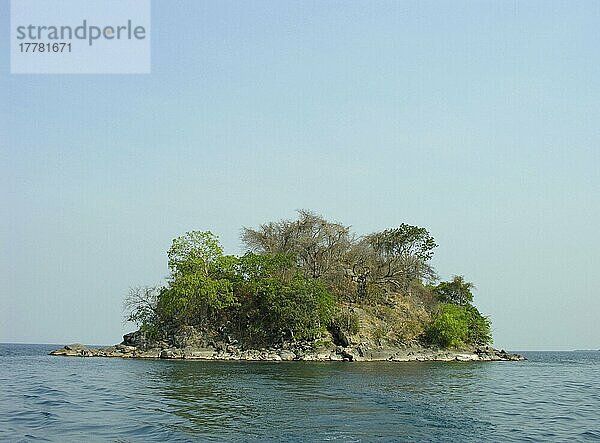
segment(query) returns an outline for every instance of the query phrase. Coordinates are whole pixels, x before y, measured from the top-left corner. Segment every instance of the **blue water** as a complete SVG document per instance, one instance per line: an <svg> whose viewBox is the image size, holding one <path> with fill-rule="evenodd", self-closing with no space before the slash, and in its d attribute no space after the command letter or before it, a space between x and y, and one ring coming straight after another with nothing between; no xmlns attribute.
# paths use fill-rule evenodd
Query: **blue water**
<svg viewBox="0 0 600 443"><path fill-rule="evenodd" d="M45 354L59 345L26 345L0 344L0 441L7 441L197 441L250 440L295 441L333 440L352 441L600 441L600 352L524 352L529 360L523 362L466 363L320 363L298 362L271 363L201 362L53 357Z"/></svg>

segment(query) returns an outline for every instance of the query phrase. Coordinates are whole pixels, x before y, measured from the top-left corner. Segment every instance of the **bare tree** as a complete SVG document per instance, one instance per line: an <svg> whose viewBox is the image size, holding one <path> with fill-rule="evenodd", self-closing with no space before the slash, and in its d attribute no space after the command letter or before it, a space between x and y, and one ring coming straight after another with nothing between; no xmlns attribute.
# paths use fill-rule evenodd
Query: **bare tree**
<svg viewBox="0 0 600 443"><path fill-rule="evenodd" d="M298 266L307 276L327 281L328 286L335 288L336 293L348 295L353 292L361 299L367 295L369 285L374 285L388 292L407 292L415 280L431 280L435 278L434 270L428 263L433 254L433 249L437 246L433 238L425 228L403 224L398 227L357 238L350 233L349 227L336 223L329 222L313 212L300 210L298 220L282 220L261 225L258 229L245 228L242 237L244 242L253 252L272 254L288 254L294 257Z"/></svg>
<svg viewBox="0 0 600 443"><path fill-rule="evenodd" d="M357 285L357 298L364 298L367 294L368 284L375 285L390 292L405 292L410 291L411 284L416 280L433 280L435 276L434 269L427 263L433 254L433 249L437 246L433 238L424 228L403 224L399 227L372 234L362 237L355 242L347 257L348 268L346 273Z"/></svg>
<svg viewBox="0 0 600 443"><path fill-rule="evenodd" d="M307 210L300 210L298 220L283 220L262 225L257 230L245 228L242 235L242 240L253 252L275 254L292 254L296 258L298 266L309 276L313 278L319 278L332 271L335 267L340 265L352 242L349 232L349 227L336 223L329 222L319 215Z"/></svg>
<svg viewBox="0 0 600 443"><path fill-rule="evenodd" d="M159 320L158 311L158 299L162 288L158 286L138 286L130 288L124 302L124 307L126 320L133 322L139 326L145 324L155 324Z"/></svg>

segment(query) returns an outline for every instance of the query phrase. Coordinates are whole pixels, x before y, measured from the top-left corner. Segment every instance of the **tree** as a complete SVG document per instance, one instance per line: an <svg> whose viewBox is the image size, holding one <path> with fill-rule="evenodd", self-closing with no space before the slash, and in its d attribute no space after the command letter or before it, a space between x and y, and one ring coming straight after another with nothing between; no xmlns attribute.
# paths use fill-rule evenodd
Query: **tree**
<svg viewBox="0 0 600 443"><path fill-rule="evenodd" d="M196 272L202 272L204 276L208 276L210 271L210 265L214 263L217 259L223 256L223 250L219 243L218 237L213 234L209 231L190 231L172 241L172 245L168 251L168 264L173 278L177 278L179 275Z"/></svg>
<svg viewBox="0 0 600 443"><path fill-rule="evenodd" d="M435 275L432 267L427 263L433 255L433 250L437 245L433 238L425 228L403 224L396 228L390 229L363 237L355 243L349 255L352 266L349 274L357 283L357 289L360 299L366 295L368 285L372 284L380 286L387 290L404 292L408 290L412 282L425 278L432 279Z"/></svg>
<svg viewBox="0 0 600 443"><path fill-rule="evenodd" d="M190 231L181 236L174 239L168 253L168 260L171 276L168 286L164 289L159 298L158 306L165 319L174 325L189 325L207 327L218 323L221 319L225 310L236 305L236 301L233 291L233 284L231 280L234 274L237 260L234 256L224 256L222 248L217 237L209 231Z"/></svg>
<svg viewBox="0 0 600 443"><path fill-rule="evenodd" d="M376 252L381 256L395 259L405 257L412 257L419 260L426 261L432 258L433 254L433 249L437 247L434 239L425 228L405 224L401 224L398 228L390 229L368 236L369 241Z"/></svg>
<svg viewBox="0 0 600 443"><path fill-rule="evenodd" d="M126 313L126 320L135 323L143 334L148 337L157 338L161 335L163 320L159 305L160 297L165 288L156 286L139 286L130 288L129 292L124 301L124 309Z"/></svg>
<svg viewBox="0 0 600 443"><path fill-rule="evenodd" d="M331 272L341 265L343 257L349 248L352 240L349 235L349 228L340 224L329 222L315 213L305 210L300 210L298 220L282 220L261 225L257 230L245 228L242 237L245 244L252 252L272 254L286 254L294 256L297 261L297 265L305 275L317 279Z"/></svg>
<svg viewBox="0 0 600 443"><path fill-rule="evenodd" d="M473 295L471 291L476 288L473 283L465 281L463 276L455 275L451 281L441 282L434 288L434 292L439 301L443 303L451 303L462 306L468 305L473 302Z"/></svg>
<svg viewBox="0 0 600 443"><path fill-rule="evenodd" d="M491 321L486 317L482 316L476 308L472 306L461 306L454 304L447 303L439 306L434 314L433 320L425 332L426 339L431 343L443 347L454 347L458 348L470 345L485 345L491 343Z"/></svg>
<svg viewBox="0 0 600 443"><path fill-rule="evenodd" d="M161 299L161 306L173 321L178 324L207 327L218 324L223 316L223 311L236 305L236 299L234 295L232 282L227 279L216 279L204 276L201 272L196 272L182 275L172 281L170 285L163 293Z"/></svg>
<svg viewBox="0 0 600 443"><path fill-rule="evenodd" d="M159 315L157 307L161 288L157 286L139 286L130 288L124 302L124 309L126 312L126 320L134 323L139 326L147 324L153 324L157 323Z"/></svg>
<svg viewBox="0 0 600 443"><path fill-rule="evenodd" d="M492 343L491 320L487 317L481 314L476 307L470 305L465 307L468 313L468 333L467 342L476 345L487 345Z"/></svg>
<svg viewBox="0 0 600 443"><path fill-rule="evenodd" d="M468 322L464 310L458 306L450 304L445 304L440 306L435 314L432 322L425 332L425 336L429 342L444 348L451 347L461 347L465 346L465 341L468 335Z"/></svg>
<svg viewBox="0 0 600 443"><path fill-rule="evenodd" d="M236 326L238 335L253 343L266 343L294 339L306 340L315 338L330 321L334 304L334 299L322 283L304 275L292 266L293 262L288 255L282 254L273 255L249 253L240 258L238 280L235 285L236 298L239 302L236 318L231 322Z"/></svg>

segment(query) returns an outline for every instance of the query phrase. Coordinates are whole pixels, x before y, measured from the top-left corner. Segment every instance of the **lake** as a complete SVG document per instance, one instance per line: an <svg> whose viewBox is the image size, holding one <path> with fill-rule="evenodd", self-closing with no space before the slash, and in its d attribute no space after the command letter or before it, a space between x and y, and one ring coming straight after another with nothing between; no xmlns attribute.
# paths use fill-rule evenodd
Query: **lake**
<svg viewBox="0 0 600 443"><path fill-rule="evenodd" d="M161 441L315 441L516 441L600 441L600 352L519 352L529 359L522 362L391 363L236 362L112 359L47 356L48 352L63 345L0 344L0 441L107 441L130 442Z"/></svg>

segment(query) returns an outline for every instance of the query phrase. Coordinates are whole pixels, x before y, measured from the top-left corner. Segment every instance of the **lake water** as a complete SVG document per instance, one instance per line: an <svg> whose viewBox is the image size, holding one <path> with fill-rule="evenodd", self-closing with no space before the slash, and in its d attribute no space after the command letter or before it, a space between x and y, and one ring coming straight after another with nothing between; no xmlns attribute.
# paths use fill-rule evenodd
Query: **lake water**
<svg viewBox="0 0 600 443"><path fill-rule="evenodd" d="M346 441L600 441L600 352L522 352L530 360L521 362L463 363L421 363L201 362L54 357L46 354L60 345L26 345L0 344L0 441L7 441L195 441L252 440L291 441L337 440Z"/></svg>

